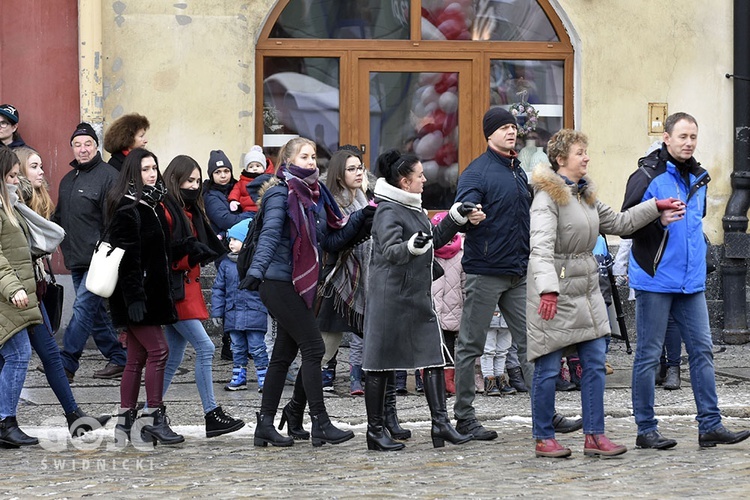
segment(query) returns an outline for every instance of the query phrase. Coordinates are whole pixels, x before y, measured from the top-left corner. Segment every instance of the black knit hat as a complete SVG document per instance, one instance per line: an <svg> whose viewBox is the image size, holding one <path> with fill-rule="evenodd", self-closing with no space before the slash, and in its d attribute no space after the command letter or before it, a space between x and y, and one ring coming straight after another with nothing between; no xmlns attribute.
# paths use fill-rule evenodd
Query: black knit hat
<svg viewBox="0 0 750 500"><path fill-rule="evenodd" d="M75 137L82 136L88 136L92 137L98 146L99 144L99 140L95 130L89 123L83 122L78 124L70 139L71 143L72 143Z"/></svg>
<svg viewBox="0 0 750 500"><path fill-rule="evenodd" d="M483 119L483 129L485 138L487 138L493 134L496 130L507 124L512 124L517 125L516 119L510 112L501 107L493 107L486 112Z"/></svg>
<svg viewBox="0 0 750 500"><path fill-rule="evenodd" d="M221 150L211 150L208 165L208 175L211 179L213 174L218 168L227 168L232 172L232 165L225 153Z"/></svg>
<svg viewBox="0 0 750 500"><path fill-rule="evenodd" d="M11 124L17 124L19 121L19 114L16 108L9 104L2 104L0 107L0 113L4 116L9 120Z"/></svg>

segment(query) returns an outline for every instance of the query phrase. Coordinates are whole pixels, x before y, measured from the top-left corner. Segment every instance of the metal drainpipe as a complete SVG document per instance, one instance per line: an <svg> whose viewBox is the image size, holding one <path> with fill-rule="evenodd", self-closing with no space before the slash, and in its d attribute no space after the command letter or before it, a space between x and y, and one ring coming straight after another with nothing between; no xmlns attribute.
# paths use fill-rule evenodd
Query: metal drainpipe
<svg viewBox="0 0 750 500"><path fill-rule="evenodd" d="M747 212L750 207L750 33L747 27L750 16L750 3L746 0L734 0L734 77L733 81L734 105L734 167L731 176L732 193L727 204L723 221L725 252L721 267L723 286L723 299L724 321L723 340L730 344L741 344L750 342L750 332L747 320L747 294L746 290L747 260L750 256L750 236L747 232L748 226Z"/></svg>

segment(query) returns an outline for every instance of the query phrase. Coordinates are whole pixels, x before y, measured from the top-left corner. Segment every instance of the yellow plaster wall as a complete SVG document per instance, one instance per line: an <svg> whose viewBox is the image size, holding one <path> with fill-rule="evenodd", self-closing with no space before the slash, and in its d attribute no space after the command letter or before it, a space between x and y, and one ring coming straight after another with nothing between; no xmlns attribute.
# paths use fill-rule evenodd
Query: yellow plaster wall
<svg viewBox="0 0 750 500"><path fill-rule="evenodd" d="M163 169L176 154L189 154L205 169L211 149L223 149L232 162L235 172L239 173L242 155L253 145L254 95L254 47L257 34L274 0L187 0L183 2L167 2L163 0L122 0L102 3L104 95L104 128L124 113L137 112L147 116L151 124L148 147L156 153Z"/></svg>
<svg viewBox="0 0 750 500"><path fill-rule="evenodd" d="M706 232L716 245L723 239L721 220L731 189L729 176L732 170L733 152L733 83L723 75L733 72L733 10L731 0L717 0L708 4L699 0L558 0L581 38L581 87L575 90L581 94L581 121L575 125L589 136L590 172L600 189L600 198L617 209L621 205L627 178L652 142L661 137L648 135L647 106L649 102L667 102L670 112L685 111L694 116L699 123L699 139L695 156L710 172L713 181L709 184L708 214L705 223Z"/></svg>
<svg viewBox="0 0 750 500"><path fill-rule="evenodd" d="M590 170L605 202L619 209L628 177L649 145L659 136L648 136L647 102L668 102L670 112L687 111L697 118L700 128L696 157L710 170L713 180L709 186L707 232L714 243L722 241L721 218L730 192L729 175L732 169L732 82L723 76L732 70L732 0L713 0L709 12L703 0L557 0L580 37L580 88L575 88L581 107L577 127L589 135ZM205 169L210 149L224 149L238 173L241 156L253 144L254 46L258 33L275 0L189 0L179 3L156 0L122 0L102 5L105 128L114 118L128 112L141 112L150 118L149 146L165 164L177 154L191 154Z"/></svg>

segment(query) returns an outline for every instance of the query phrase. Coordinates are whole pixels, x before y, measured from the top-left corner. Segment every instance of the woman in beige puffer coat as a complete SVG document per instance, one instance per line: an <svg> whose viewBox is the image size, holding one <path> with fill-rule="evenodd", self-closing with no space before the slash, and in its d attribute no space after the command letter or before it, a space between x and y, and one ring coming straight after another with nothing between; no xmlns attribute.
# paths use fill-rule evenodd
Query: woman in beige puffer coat
<svg viewBox="0 0 750 500"><path fill-rule="evenodd" d="M554 412L555 384L564 348L577 348L583 370L581 393L585 440L584 454L611 456L626 453L627 447L611 443L604 434L604 415L603 402L605 371L605 336L611 333L606 307L598 285L598 265L592 253L598 234L630 234L660 217L660 210L665 210L660 219L664 226L682 216L680 201L662 200L644 202L621 214L597 200L595 188L586 174L588 161L586 136L580 132L564 129L554 135L548 145L548 154L552 165L541 164L534 169L531 182L535 192L531 210L531 252L528 270L527 313L528 358L535 361L532 397L533 432L537 441L536 455L547 457L565 457L571 454L570 450L559 445L554 438L553 416Z"/></svg>

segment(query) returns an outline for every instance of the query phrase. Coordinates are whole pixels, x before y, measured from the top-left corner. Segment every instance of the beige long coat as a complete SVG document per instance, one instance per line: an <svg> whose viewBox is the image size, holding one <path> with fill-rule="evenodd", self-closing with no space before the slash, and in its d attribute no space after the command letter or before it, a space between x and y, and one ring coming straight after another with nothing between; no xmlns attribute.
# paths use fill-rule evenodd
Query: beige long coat
<svg viewBox="0 0 750 500"><path fill-rule="evenodd" d="M596 191L590 180L586 176L587 186L580 191L577 185L566 185L564 179L552 170L548 164L540 164L533 170L531 183L535 193L531 208L530 242L531 250L528 272L526 316L527 320L528 356L530 360L571 345L605 336L611 332L605 303L599 288L598 264L592 253L598 234L631 234L660 216L654 199L649 200L619 214L596 199ZM558 292L557 316L548 321L543 321L538 312L541 293Z"/></svg>

